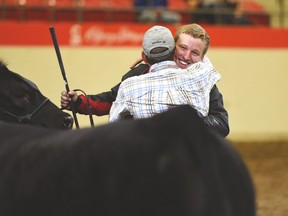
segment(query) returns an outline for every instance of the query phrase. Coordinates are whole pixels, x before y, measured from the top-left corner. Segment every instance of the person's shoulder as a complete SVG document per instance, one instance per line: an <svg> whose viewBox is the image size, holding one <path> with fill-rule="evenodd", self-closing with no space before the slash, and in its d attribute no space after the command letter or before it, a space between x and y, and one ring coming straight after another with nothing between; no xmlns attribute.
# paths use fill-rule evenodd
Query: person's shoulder
<svg viewBox="0 0 288 216"><path fill-rule="evenodd" d="M137 65L137 66L133 68L129 71L122 77L122 81L127 79L131 77L137 76L147 73L149 69L149 66L146 64L141 64Z"/></svg>
<svg viewBox="0 0 288 216"><path fill-rule="evenodd" d="M212 67L213 67L212 63L208 56L205 55L202 61L203 63Z"/></svg>
<svg viewBox="0 0 288 216"><path fill-rule="evenodd" d="M214 67L211 62L209 58L206 56L204 56L204 58L202 60L195 63L191 64L187 67L188 70L192 70L199 69L204 68L202 69L207 68L205 69L210 68L214 68Z"/></svg>
<svg viewBox="0 0 288 216"><path fill-rule="evenodd" d="M147 74L145 74L140 76L134 76L126 78L128 79L123 80L120 86L120 87L125 88L133 86L138 85L139 82L141 82L143 76Z"/></svg>
<svg viewBox="0 0 288 216"><path fill-rule="evenodd" d="M189 72L203 68L205 65L206 64L202 61L201 61L191 64L185 69L183 70Z"/></svg>

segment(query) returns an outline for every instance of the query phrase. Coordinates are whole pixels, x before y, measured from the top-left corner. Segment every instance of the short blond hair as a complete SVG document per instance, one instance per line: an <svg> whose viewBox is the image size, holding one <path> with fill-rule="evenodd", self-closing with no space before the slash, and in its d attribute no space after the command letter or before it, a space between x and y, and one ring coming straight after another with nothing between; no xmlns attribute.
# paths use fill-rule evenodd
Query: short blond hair
<svg viewBox="0 0 288 216"><path fill-rule="evenodd" d="M180 26L177 30L174 37L175 41L176 44L179 38L180 34L187 34L195 38L200 38L205 44L204 52L203 55L205 55L210 45L210 38L208 34L205 29L201 26L195 23L191 23L193 24L188 24Z"/></svg>

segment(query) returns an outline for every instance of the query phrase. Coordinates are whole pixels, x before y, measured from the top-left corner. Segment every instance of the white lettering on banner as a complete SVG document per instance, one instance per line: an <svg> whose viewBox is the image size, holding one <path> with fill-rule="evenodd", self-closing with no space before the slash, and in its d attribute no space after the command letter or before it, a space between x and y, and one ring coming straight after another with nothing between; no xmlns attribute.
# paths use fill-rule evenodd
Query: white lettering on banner
<svg viewBox="0 0 288 216"><path fill-rule="evenodd" d="M143 34L136 32L134 32L129 29L125 27L121 27L118 31L112 32L108 32L103 29L95 27L92 27L87 30L84 34L84 42L88 44L96 44L115 45L134 44L136 45L140 43L140 45L143 37Z"/></svg>
<svg viewBox="0 0 288 216"><path fill-rule="evenodd" d="M69 41L70 45L75 46L82 45L82 27L80 25L76 24L77 25L73 25L70 30L70 39Z"/></svg>
<svg viewBox="0 0 288 216"><path fill-rule="evenodd" d="M143 33L135 31L133 31L130 29L126 27L121 27L118 29L113 29L113 31L109 31L104 28L98 27L93 26L85 30L84 30L82 26L78 24L74 24L76 25L72 25L70 29L70 33L69 44L73 46L90 45L141 45L143 36Z"/></svg>

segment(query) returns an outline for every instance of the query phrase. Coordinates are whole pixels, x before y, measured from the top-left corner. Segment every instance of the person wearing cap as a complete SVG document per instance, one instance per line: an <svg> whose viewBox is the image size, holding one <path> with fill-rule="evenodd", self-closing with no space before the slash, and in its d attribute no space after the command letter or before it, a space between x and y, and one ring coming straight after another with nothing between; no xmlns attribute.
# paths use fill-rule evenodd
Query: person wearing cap
<svg viewBox="0 0 288 216"><path fill-rule="evenodd" d="M114 122L118 120L127 119L147 118L168 110L169 109L181 105L190 105L197 110L200 116L207 116L209 109L209 95L212 88L221 77L219 73L215 70L213 66L207 67L207 65L200 61L184 69L179 68L174 60L175 42L172 33L168 28L161 26L154 26L145 32L143 39L142 46L143 50L142 55L144 62L150 65L149 72L144 75L131 77L123 81L120 86L116 99L113 103L110 111L109 122Z"/></svg>
<svg viewBox="0 0 288 216"><path fill-rule="evenodd" d="M204 28L195 23L180 26L177 30L174 37L176 50L175 48L174 60L179 67L185 69L191 64L201 61L205 63L209 66L211 63L206 54L209 48L210 42L210 37ZM92 114L99 116L108 115L113 102L116 98L120 84L118 82L111 90L97 94L89 95L87 97L83 94L78 95L75 91L68 92L62 91L60 96L61 102L61 107L64 109L71 109L69 105L71 100L74 102L74 106L76 113L88 115L90 110ZM216 84L215 84L210 92L209 111L208 115L202 117L203 120L206 126L214 130L222 136L225 137L230 133L228 113L224 106L223 97ZM137 62L139 63L133 66L130 71L123 75L121 81L122 81L130 77L145 74L149 71L149 65ZM90 109L88 109L88 104L90 104Z"/></svg>

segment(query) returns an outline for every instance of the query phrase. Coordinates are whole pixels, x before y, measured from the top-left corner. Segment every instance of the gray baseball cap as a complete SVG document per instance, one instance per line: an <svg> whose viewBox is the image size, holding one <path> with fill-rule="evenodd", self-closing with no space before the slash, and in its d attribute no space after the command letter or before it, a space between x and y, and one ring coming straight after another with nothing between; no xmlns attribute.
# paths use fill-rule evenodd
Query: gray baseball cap
<svg viewBox="0 0 288 216"><path fill-rule="evenodd" d="M171 32L168 28L161 26L153 26L145 32L143 39L142 45L143 51L147 57L151 58L158 57L162 57L168 54L173 51L175 47L175 43L174 38ZM150 53L152 49L156 48L159 47L164 47L169 49L161 53L153 54Z"/></svg>

